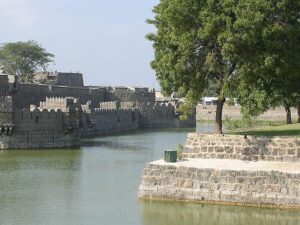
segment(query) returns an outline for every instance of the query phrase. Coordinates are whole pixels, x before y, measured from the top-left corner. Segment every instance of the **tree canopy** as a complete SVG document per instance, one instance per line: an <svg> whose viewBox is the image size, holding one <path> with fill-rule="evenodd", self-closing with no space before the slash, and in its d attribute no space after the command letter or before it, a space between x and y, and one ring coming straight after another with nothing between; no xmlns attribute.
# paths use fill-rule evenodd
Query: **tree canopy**
<svg viewBox="0 0 300 225"><path fill-rule="evenodd" d="M234 91L242 106L242 110L245 115L258 115L271 107L284 106L287 112L287 122L291 123L290 107L296 105L299 100L300 88L300 17L300 2L292 0L279 0L257 1L243 0L237 6L237 20L235 24L235 30L232 47L236 49L231 52L239 53L235 56L239 62L238 75L235 82L240 85L235 85Z"/></svg>
<svg viewBox="0 0 300 225"><path fill-rule="evenodd" d="M288 90L292 89L287 84L292 80L299 78L299 46L299 1L290 0L170 0L162 0L154 9L155 17L147 22L156 26L157 32L146 35L148 39L153 42L153 47L155 51L155 58L151 64L163 90L166 94L177 93L194 103L198 100L211 84L215 84L218 101L216 113L216 133L222 133L222 108L227 96L238 97L240 103L244 106L254 105L249 110L255 112L255 106L260 105L262 111L275 102L270 96L281 96L282 85L286 85Z"/></svg>
<svg viewBox="0 0 300 225"><path fill-rule="evenodd" d="M54 54L49 53L36 42L34 41L26 41L28 42L3 43L0 47L0 68L6 72L6 73L14 75L19 76L20 80L24 82L31 82L34 74L38 70L46 70L47 66L53 61Z"/></svg>
<svg viewBox="0 0 300 225"><path fill-rule="evenodd" d="M158 32L147 35L148 39L152 41L155 52L155 59L151 64L161 85L163 91L167 94L175 92L182 96L186 97L187 101L197 102L210 83L216 84L216 93L218 97L218 102L216 120L216 131L222 134L222 108L225 101L226 88L230 77L235 69L235 65L224 53L226 46L226 37L231 31L235 18L233 12L232 1L208 1L186 0L161 0L159 4L154 8L155 18L147 22L156 26Z"/></svg>

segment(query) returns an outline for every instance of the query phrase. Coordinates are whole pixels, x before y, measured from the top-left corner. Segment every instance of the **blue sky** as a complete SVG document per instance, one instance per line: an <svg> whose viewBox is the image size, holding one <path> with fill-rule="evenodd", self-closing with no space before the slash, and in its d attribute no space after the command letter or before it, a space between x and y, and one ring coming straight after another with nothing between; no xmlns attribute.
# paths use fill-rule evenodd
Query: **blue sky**
<svg viewBox="0 0 300 225"><path fill-rule="evenodd" d="M85 83L89 85L126 85L158 87L154 72L150 67L149 63L153 58L153 50L150 42L145 39L145 35L149 32L154 30L154 28L145 23L145 19L153 17L152 9L160 0L0 0L0 26L1 30L0 43L7 42L34 40L38 42L51 53L55 54L55 65L50 67L59 71L81 71L84 75Z"/></svg>

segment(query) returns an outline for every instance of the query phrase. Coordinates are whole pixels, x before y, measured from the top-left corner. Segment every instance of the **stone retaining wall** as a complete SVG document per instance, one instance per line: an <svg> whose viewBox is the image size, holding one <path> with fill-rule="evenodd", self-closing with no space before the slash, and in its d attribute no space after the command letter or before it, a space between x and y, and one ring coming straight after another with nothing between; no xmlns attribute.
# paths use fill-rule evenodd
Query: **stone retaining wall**
<svg viewBox="0 0 300 225"><path fill-rule="evenodd" d="M183 153L183 160L176 163L167 163L162 160L147 164L143 172L141 184L139 188L139 197L149 199L161 199L182 200L244 205L259 205L281 207L291 207L300 208L300 137L265 137L226 135L212 135L192 133L188 135L187 141Z"/></svg>
<svg viewBox="0 0 300 225"><path fill-rule="evenodd" d="M184 200L224 203L228 203L246 205L263 205L300 207L300 173L287 171L258 169L260 170L247 169L243 170L238 168L234 169L220 169L208 167L197 168L185 165L167 164L162 161L147 164L143 172L141 184L139 190L139 198L161 199ZM199 162L201 164L210 159L206 159Z"/></svg>
<svg viewBox="0 0 300 225"><path fill-rule="evenodd" d="M192 133L188 134L187 141L184 150L183 157L188 158L233 159L255 161L259 160L274 161L286 161L293 162L300 161L300 137L265 137L247 136L247 137L236 135L212 135Z"/></svg>

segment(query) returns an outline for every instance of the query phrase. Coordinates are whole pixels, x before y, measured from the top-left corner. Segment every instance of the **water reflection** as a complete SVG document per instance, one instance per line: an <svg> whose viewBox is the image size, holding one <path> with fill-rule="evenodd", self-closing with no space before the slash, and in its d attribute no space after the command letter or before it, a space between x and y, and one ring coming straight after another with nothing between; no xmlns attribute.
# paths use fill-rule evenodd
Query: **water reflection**
<svg viewBox="0 0 300 225"><path fill-rule="evenodd" d="M292 225L299 225L299 215L288 212L266 211L229 207L203 206L190 204L145 202L139 203L137 195L142 172L146 162L157 160L162 157L165 149L174 148L179 144L184 144L188 131L193 133L194 129L166 129L157 131L149 130L119 135L98 137L86 141L80 150L46 150L24 151L0 151L0 225L114 225L191 225L195 224L212 225L268 224L277 225L281 224ZM200 126L202 132L212 131L212 126L208 124Z"/></svg>
<svg viewBox="0 0 300 225"><path fill-rule="evenodd" d="M205 205L188 203L150 201L142 200L140 203L140 209L143 225L217 225L289 225L293 225L300 224L300 215L299 211L286 210L266 209L243 207L209 205Z"/></svg>
<svg viewBox="0 0 300 225"><path fill-rule="evenodd" d="M43 219L43 214L47 212L50 215L59 210L67 212L74 204L74 200L77 193L77 186L80 181L77 175L81 165L81 152L78 150L56 150L26 151L23 150L19 151L0 151L0 196L0 224L36 224L34 223L44 224Z"/></svg>

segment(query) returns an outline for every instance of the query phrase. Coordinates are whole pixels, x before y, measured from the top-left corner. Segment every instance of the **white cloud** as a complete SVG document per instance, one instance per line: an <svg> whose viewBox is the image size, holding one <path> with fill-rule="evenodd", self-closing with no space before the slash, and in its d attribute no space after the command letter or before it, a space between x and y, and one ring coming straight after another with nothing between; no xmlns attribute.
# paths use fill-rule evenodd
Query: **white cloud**
<svg viewBox="0 0 300 225"><path fill-rule="evenodd" d="M33 0L0 0L0 20L2 25L11 26L23 27L34 26L38 21L38 11L37 11Z"/></svg>

